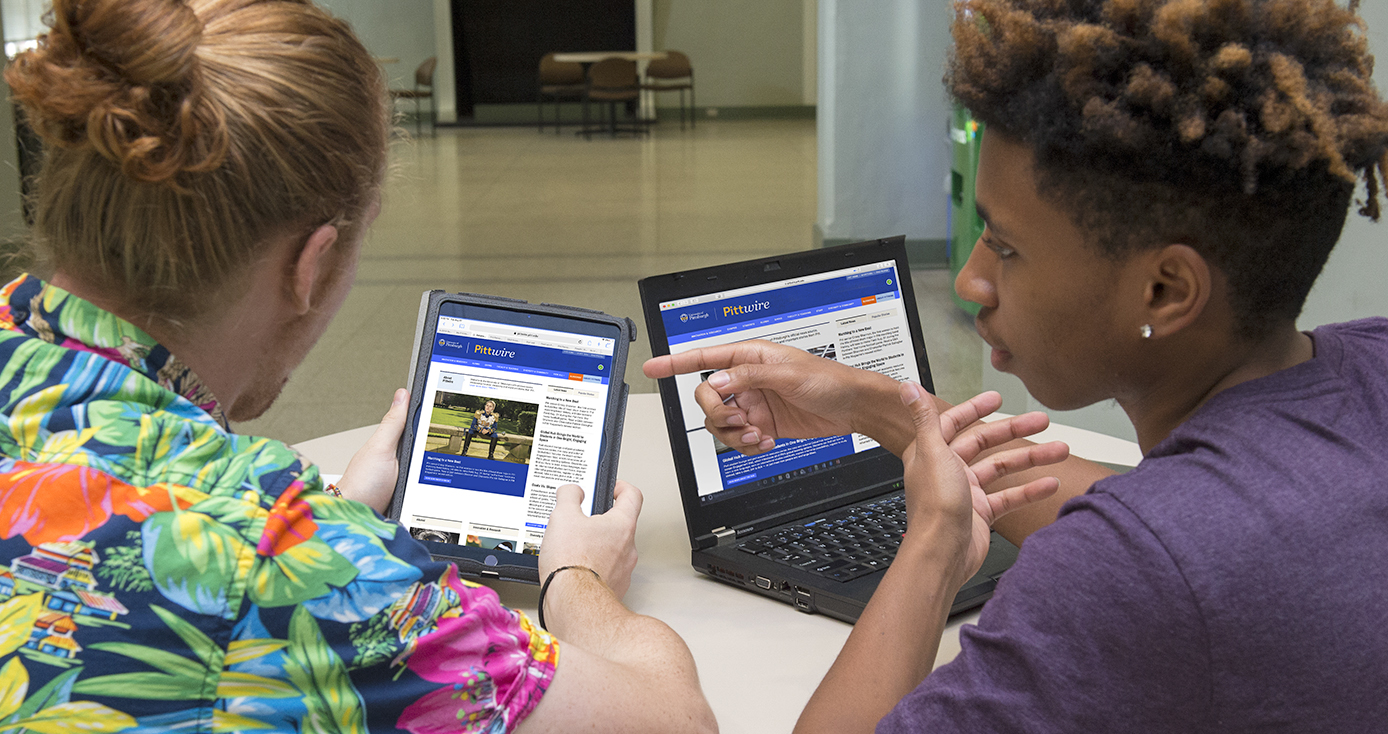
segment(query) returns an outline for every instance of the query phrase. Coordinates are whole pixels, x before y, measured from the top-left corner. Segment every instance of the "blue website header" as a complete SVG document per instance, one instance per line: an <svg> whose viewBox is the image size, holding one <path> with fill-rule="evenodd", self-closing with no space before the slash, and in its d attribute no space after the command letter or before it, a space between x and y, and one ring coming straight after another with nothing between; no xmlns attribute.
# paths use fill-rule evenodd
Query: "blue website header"
<svg viewBox="0 0 1388 734"><path fill-rule="evenodd" d="M443 334L436 334L431 359L436 362L587 382L607 384L612 364L611 356Z"/></svg>
<svg viewBox="0 0 1388 734"><path fill-rule="evenodd" d="M884 268L879 270L781 288L683 307L666 309L662 314L668 342L673 344L697 340L735 331L754 328L883 301L900 298L900 288L894 268Z"/></svg>

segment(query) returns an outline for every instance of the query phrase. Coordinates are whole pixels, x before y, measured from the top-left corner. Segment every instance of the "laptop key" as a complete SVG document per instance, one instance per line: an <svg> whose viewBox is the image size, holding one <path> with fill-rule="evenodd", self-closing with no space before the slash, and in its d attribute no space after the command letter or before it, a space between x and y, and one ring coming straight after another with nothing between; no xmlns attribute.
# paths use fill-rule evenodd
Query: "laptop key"
<svg viewBox="0 0 1388 734"><path fill-rule="evenodd" d="M859 565L854 565L838 569L828 574L828 578L842 582L850 581L857 578L867 575L876 571L878 569L872 569Z"/></svg>
<svg viewBox="0 0 1388 734"><path fill-rule="evenodd" d="M849 565L848 560L839 559L813 567L813 572L822 574Z"/></svg>

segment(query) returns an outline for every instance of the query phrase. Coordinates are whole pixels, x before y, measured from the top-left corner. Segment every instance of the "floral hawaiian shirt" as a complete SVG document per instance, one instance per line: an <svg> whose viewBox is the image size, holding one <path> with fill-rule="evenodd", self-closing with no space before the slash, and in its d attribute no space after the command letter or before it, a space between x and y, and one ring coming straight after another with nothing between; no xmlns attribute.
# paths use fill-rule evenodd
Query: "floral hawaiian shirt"
<svg viewBox="0 0 1388 734"><path fill-rule="evenodd" d="M325 494L318 471L279 441L231 434L214 399L187 367L136 327L30 275L0 289L0 715L0 729L45 732L301 732L509 732L534 708L553 677L558 656L557 642L523 615L502 607L493 591L461 580L454 566L437 563L401 528L361 504Z"/></svg>

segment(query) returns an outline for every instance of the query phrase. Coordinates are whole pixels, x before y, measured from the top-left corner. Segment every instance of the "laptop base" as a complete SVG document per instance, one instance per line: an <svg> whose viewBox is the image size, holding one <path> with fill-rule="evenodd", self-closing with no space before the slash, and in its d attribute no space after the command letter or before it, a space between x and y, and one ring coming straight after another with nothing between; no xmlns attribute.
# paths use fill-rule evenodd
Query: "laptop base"
<svg viewBox="0 0 1388 734"><path fill-rule="evenodd" d="M839 585L842 589L842 594L824 588L831 584L821 577L768 561L757 562L749 568L748 559L747 554L723 546L692 551L691 561L694 569L719 581L792 606L804 613L825 615L851 624L856 622L886 570ZM1016 559L1018 550L1015 546L994 532L989 552L980 571L961 587L950 609L950 615L977 608L986 602L993 594L997 581Z"/></svg>

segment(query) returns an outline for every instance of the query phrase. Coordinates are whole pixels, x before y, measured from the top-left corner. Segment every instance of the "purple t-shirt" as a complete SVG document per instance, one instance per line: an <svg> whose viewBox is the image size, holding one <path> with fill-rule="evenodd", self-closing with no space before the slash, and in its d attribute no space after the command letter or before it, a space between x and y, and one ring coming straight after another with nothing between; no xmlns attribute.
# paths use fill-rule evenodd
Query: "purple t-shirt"
<svg viewBox="0 0 1388 734"><path fill-rule="evenodd" d="M1127 474L1105 479L1063 507L1056 522L1032 535L975 626L962 628L959 658L933 673L877 726L880 734L903 732L1366 732L1388 732L1388 320L1378 318L1322 327L1314 332L1315 358L1300 365L1226 390L1211 399Z"/></svg>

